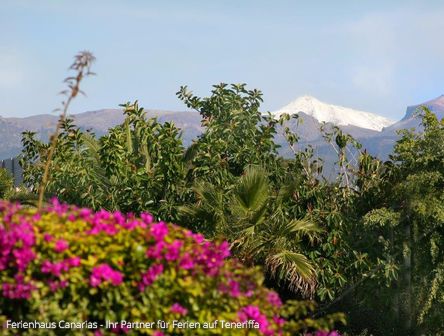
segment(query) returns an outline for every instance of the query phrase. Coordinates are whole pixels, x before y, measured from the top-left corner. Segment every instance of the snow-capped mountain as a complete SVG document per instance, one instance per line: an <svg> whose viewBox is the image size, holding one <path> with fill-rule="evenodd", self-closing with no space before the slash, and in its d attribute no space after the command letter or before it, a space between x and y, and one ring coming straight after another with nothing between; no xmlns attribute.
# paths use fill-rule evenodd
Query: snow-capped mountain
<svg viewBox="0 0 444 336"><path fill-rule="evenodd" d="M354 126L371 130L380 131L385 127L392 125L394 121L378 115L367 112L356 110L349 108L324 103L311 96L302 96L273 113L278 118L282 113L295 114L302 112L314 118L320 122L329 122L339 126Z"/></svg>

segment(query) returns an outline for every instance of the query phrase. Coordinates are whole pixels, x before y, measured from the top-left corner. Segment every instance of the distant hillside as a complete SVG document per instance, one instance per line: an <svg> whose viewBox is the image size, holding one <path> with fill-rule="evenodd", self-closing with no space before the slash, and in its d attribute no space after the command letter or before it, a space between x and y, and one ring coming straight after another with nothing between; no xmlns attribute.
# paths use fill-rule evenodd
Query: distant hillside
<svg viewBox="0 0 444 336"><path fill-rule="evenodd" d="M405 115L401 120L385 128L379 133L364 139L360 139L363 145L373 153L378 155L381 159L387 159L389 154L392 152L394 143L399 138L397 131L404 129L413 129L420 131L421 129L420 120L417 116L420 106L425 106L435 113L439 119L444 118L444 94L434 99L415 105L407 107Z"/></svg>
<svg viewBox="0 0 444 336"><path fill-rule="evenodd" d="M18 155L21 150L21 133L27 130L37 132L39 139L48 139L49 135L54 131L58 118L56 115L45 114L21 118L4 118L0 117L0 160ZM119 109L102 109L104 110L92 111L69 116L74 119L74 123L82 129L87 130L92 130L96 135L100 136L106 133L108 129L122 123L124 119L123 111ZM181 128L183 133L183 138L185 145L189 145L194 138L201 133L200 116L197 112L181 112L158 110L145 110L148 117L156 117L162 122L169 121L173 121L177 127Z"/></svg>
<svg viewBox="0 0 444 336"><path fill-rule="evenodd" d="M309 144L313 146L315 153L324 159L327 166L331 166L336 158L331 146L325 143L320 133L319 129L323 121L330 125L339 124L343 131L350 134L363 144L370 153L384 159L388 157L398 136L396 132L400 129L407 128L420 128L420 120L415 116L415 112L420 105L426 105L440 117L444 118L444 96L416 105L408 107L404 118L395 123L385 118L370 113L323 103L313 97L303 96L273 113L277 116L283 113L298 113L304 122L298 126L295 120L291 122L290 127L296 131L300 137L299 149ZM47 139L49 134L53 131L58 117L54 115L37 115L24 118L0 118L0 159L10 158L19 154L21 150L21 131L30 130L38 133L40 138ZM200 115L196 112L190 111L179 112L158 110L146 110L148 117L155 116L162 122L171 121L182 130L184 145L189 145L202 131ZM100 136L106 133L109 128L123 122L124 116L121 109L104 109L97 111L92 111L73 115L76 124L83 129L90 129ZM292 151L287 147L283 135L278 135L276 141L283 147L279 150L282 156L290 156ZM359 120L360 116L365 120Z"/></svg>

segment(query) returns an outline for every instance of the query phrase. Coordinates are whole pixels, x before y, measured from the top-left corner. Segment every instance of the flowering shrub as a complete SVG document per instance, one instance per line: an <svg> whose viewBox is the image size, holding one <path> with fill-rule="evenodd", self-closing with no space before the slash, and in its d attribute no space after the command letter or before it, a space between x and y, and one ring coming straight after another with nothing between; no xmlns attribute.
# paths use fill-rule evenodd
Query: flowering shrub
<svg viewBox="0 0 444 336"><path fill-rule="evenodd" d="M235 259L228 259L230 252L227 242L208 242L203 236L164 222L155 222L150 214L144 213L138 218L118 212L111 213L103 210L98 212L61 204L56 200L39 214L36 209L22 208L18 205L0 201L0 320L48 322L44 335L77 334L104 335L108 333L121 333L159 335L223 334L230 335L245 334L246 330L228 328L221 325L211 330L205 329L202 323L218 321L236 322L248 324L252 319L257 324L250 330L251 334L266 335L289 334L286 321L281 316L282 303L278 295L262 286L261 273L256 269L243 268ZM182 328L172 324L173 320L191 323L200 323L201 327L196 329ZM136 329L120 321L139 322L155 322L150 327ZM75 322L74 329L60 330L59 321ZM36 334L35 330L21 330L21 334ZM168 325L156 324L159 319L171 323ZM17 330L4 329L5 333L17 334ZM116 325L107 326L105 321L120 322Z"/></svg>

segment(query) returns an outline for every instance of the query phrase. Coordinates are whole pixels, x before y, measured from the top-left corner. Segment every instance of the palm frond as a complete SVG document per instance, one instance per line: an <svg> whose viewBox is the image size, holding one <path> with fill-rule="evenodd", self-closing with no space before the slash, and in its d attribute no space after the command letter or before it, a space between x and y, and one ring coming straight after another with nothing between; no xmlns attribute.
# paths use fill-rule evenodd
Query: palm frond
<svg viewBox="0 0 444 336"><path fill-rule="evenodd" d="M266 204L269 194L269 186L266 174L262 169L255 167L249 167L245 172L245 174L240 178L237 186L234 190L235 199L238 210L244 209L244 212L253 212L259 210Z"/></svg>
<svg viewBox="0 0 444 336"><path fill-rule="evenodd" d="M224 203L223 193L215 188L214 186L208 183L199 183L193 189L197 199L197 203L178 207L178 212L183 218L187 218L187 220L196 221L196 222L193 226L197 224L202 225L201 229L208 228L213 228L224 226L225 222Z"/></svg>
<svg viewBox="0 0 444 336"><path fill-rule="evenodd" d="M88 133L82 133L82 140L85 145L87 150L91 157L93 157L98 163L100 160L99 152L100 148L100 145L97 139L92 135Z"/></svg>
<svg viewBox="0 0 444 336"><path fill-rule="evenodd" d="M316 285L316 274L314 266L311 263L305 256L299 253L286 250L275 253L268 256L265 262L267 269L271 274L274 277L280 281L288 283L288 288L291 290L298 290L305 296L311 297L313 295Z"/></svg>
<svg viewBox="0 0 444 336"><path fill-rule="evenodd" d="M312 221L305 219L295 219L286 223L285 228L288 233L297 233L306 236L311 236L314 234L322 232L323 230L319 227Z"/></svg>

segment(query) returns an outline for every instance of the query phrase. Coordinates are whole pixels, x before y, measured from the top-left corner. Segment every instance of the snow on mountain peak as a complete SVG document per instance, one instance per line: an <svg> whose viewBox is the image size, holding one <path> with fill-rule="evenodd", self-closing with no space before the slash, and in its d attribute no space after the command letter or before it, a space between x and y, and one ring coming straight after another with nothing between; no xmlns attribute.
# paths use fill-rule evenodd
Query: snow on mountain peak
<svg viewBox="0 0 444 336"><path fill-rule="evenodd" d="M373 130L380 131L385 127L392 125L394 121L378 115L345 107L327 104L322 102L311 96L306 95L298 98L292 102L273 113L275 117L279 117L282 113L295 114L302 112L311 116L321 122L329 122L339 126L350 125Z"/></svg>

